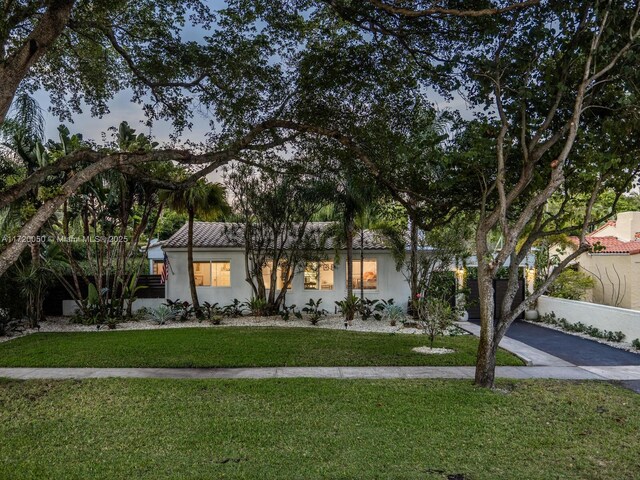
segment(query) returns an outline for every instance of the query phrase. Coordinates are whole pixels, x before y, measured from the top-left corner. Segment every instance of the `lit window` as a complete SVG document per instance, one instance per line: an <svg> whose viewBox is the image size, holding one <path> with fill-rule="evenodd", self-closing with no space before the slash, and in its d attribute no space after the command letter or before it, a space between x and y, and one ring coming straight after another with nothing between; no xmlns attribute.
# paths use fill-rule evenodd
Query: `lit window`
<svg viewBox="0 0 640 480"><path fill-rule="evenodd" d="M376 290L377 288L377 259L364 259L362 271L361 273L361 264L360 260L353 260L353 289Z"/></svg>
<svg viewBox="0 0 640 480"><path fill-rule="evenodd" d="M305 267L304 276L304 286L305 290L332 290L334 283L334 267L333 262L308 262Z"/></svg>
<svg viewBox="0 0 640 480"><path fill-rule="evenodd" d="M153 263L153 274L156 275L162 275L164 271L164 261L158 260L154 260Z"/></svg>
<svg viewBox="0 0 640 480"><path fill-rule="evenodd" d="M211 286L211 262L194 262L194 277L196 286Z"/></svg>
<svg viewBox="0 0 640 480"><path fill-rule="evenodd" d="M194 277L196 285L197 286L230 287L230 262L215 262L194 262Z"/></svg>
<svg viewBox="0 0 640 480"><path fill-rule="evenodd" d="M230 262L212 262L212 286L217 287L230 287Z"/></svg>
<svg viewBox="0 0 640 480"><path fill-rule="evenodd" d="M273 262L268 260L262 270L263 280L266 289L271 289L271 274L273 266ZM277 272L277 289L280 290L283 288L286 278L287 269L285 264L287 263L281 262ZM292 289L292 284L290 283L288 287L288 290Z"/></svg>

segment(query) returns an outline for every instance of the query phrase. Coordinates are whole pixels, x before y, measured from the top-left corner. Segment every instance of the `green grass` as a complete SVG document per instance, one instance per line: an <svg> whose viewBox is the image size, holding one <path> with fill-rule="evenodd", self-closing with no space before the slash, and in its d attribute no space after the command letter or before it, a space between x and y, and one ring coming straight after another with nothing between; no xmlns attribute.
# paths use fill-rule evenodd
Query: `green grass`
<svg viewBox="0 0 640 480"><path fill-rule="evenodd" d="M5 367L260 367L287 366L377 366L430 365L458 366L475 364L477 338L468 335L438 338L434 346L453 348L457 353L442 355L422 355L411 351L412 347L428 345L427 337L419 335L367 333L307 328L266 328L226 327L222 328L194 328L132 331L65 333L41 333L22 337L0 345L0 366ZM522 361L505 351L499 351L498 363L502 365L522 365Z"/></svg>
<svg viewBox="0 0 640 480"><path fill-rule="evenodd" d="M195 380L106 379L78 381L0 381L0 479L216 479L447 479L447 475L462 474L469 480L527 479L633 479L640 473L640 396L609 384L544 381L497 382L501 391L481 390L462 380L330 380L296 379L252 380Z"/></svg>

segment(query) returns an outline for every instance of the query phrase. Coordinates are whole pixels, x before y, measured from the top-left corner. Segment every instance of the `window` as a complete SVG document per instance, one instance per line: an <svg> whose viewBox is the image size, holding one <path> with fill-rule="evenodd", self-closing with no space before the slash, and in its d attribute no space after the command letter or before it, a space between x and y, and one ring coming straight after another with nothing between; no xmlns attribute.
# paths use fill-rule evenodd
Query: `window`
<svg viewBox="0 0 640 480"><path fill-rule="evenodd" d="M334 282L334 266L333 262L330 261L326 262L308 262L305 267L304 276L304 290L333 290Z"/></svg>
<svg viewBox="0 0 640 480"><path fill-rule="evenodd" d="M360 260L353 260L353 289L377 290L378 286L377 265L377 259L364 259L363 264L362 280L361 277L361 264Z"/></svg>
<svg viewBox="0 0 640 480"><path fill-rule="evenodd" d="M215 287L230 287L230 262L211 262L212 278L211 285Z"/></svg>
<svg viewBox="0 0 640 480"><path fill-rule="evenodd" d="M153 262L152 269L152 273L155 275L162 275L164 271L164 261L160 260L154 260Z"/></svg>
<svg viewBox="0 0 640 480"><path fill-rule="evenodd" d="M196 286L230 287L230 262L218 261L211 261L209 262L194 262L194 275Z"/></svg>
<svg viewBox="0 0 640 480"><path fill-rule="evenodd" d="M262 269L263 281L266 289L271 289L271 274L273 266L273 261L267 261L266 265ZM277 289L280 290L283 288L285 280L286 272L286 263L281 262L277 272ZM288 291L292 289L292 284L290 283L288 287Z"/></svg>

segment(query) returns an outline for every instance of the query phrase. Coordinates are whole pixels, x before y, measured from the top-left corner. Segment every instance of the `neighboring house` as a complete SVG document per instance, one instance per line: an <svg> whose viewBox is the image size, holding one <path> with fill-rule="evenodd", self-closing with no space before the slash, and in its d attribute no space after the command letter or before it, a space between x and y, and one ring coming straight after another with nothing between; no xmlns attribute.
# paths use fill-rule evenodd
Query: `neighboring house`
<svg viewBox="0 0 640 480"><path fill-rule="evenodd" d="M595 303L631 309L640 310L640 212L624 212L618 214L616 221L610 221L587 236L587 241L592 247L592 251L582 254L576 261L580 270L592 276L596 284L591 294L591 300ZM574 237L573 241L578 242Z"/></svg>
<svg viewBox="0 0 640 480"><path fill-rule="evenodd" d="M149 275L162 275L164 267L164 253L162 249L165 242L157 239L152 239L147 250L147 257L149 261Z"/></svg>
<svg viewBox="0 0 640 480"><path fill-rule="evenodd" d="M244 301L252 296L251 286L246 280L242 225L216 222L194 222L194 268L199 300L223 305L231 303L234 298ZM390 249L373 232L365 231L364 240L364 273L360 279L360 236L356 235L353 246L354 266L353 284L354 294L359 296L361 281L364 286L364 293L367 298L387 300L393 298L396 304L406 308L410 294L408 284L403 274L396 269L396 262ZM346 295L346 250L339 250L336 259L336 251L329 240L324 251L324 260L319 262L309 262L296 273L286 297L286 304L301 306L311 299L322 298L322 306L333 313L336 300L344 299ZM190 300L187 258L187 226L185 225L163 244L162 248L169 260L169 270L166 285L166 299ZM322 231L328 223L309 223L309 230ZM267 264L262 273L268 279L271 266Z"/></svg>

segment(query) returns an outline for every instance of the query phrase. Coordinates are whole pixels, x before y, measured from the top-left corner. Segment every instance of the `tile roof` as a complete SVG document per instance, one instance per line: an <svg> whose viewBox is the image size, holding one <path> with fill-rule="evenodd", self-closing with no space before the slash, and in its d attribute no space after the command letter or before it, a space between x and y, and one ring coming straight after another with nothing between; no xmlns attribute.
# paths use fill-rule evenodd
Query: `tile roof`
<svg viewBox="0 0 640 480"><path fill-rule="evenodd" d="M236 223L214 222L201 222L195 221L194 226L193 244L195 248L228 248L244 246L244 224ZM178 248L186 248L187 242L188 225L184 224L172 237L164 242L163 249ZM387 245L383 242L380 236L369 230L364 231L364 249L373 250L388 249ZM333 222L310 222L307 230L320 236ZM360 235L356 234L353 243L353 249L360 249ZM325 243L326 249L334 249L333 239L327 238Z"/></svg>
<svg viewBox="0 0 640 480"><path fill-rule="evenodd" d="M588 235L586 238L587 243L592 246L591 254L624 254L631 255L640 254L640 241L638 240L626 242L613 236L596 236ZM570 239L577 247L579 242L578 237L570 237Z"/></svg>
<svg viewBox="0 0 640 480"><path fill-rule="evenodd" d="M640 241L632 241L626 242L612 236L598 237L587 236L587 240L592 247L595 247L592 253L599 254L630 254L628 255L640 254Z"/></svg>

